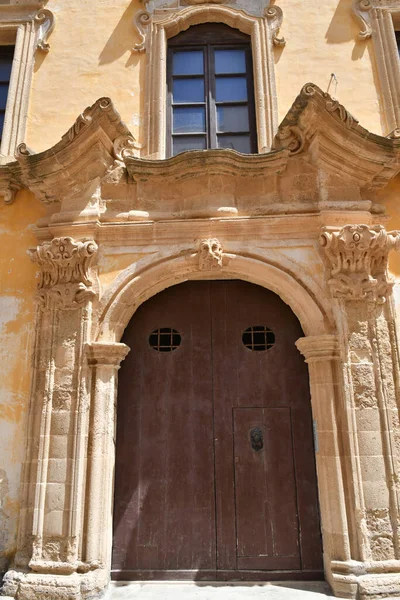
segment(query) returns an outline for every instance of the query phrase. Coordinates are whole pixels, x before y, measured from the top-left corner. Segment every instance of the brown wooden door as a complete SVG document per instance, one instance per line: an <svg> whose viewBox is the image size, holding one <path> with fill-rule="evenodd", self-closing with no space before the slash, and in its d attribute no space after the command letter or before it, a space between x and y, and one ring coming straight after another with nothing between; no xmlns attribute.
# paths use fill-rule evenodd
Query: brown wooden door
<svg viewBox="0 0 400 600"><path fill-rule="evenodd" d="M307 368L293 342L303 335L298 321L288 306L272 292L243 281L187 282L168 289L149 300L138 309L125 332L123 340L132 348L120 371L118 405L115 488L113 563L113 579L189 578L200 579L260 579L319 578L323 572Z"/></svg>

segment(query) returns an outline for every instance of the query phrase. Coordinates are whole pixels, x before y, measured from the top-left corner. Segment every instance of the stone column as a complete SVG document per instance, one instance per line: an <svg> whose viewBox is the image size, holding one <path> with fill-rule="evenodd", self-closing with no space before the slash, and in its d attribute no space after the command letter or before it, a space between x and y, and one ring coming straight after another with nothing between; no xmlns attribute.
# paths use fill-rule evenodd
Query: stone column
<svg viewBox="0 0 400 600"><path fill-rule="evenodd" d="M398 400L399 402L397 341L394 331L394 317L391 297L392 285L387 272L388 252L400 246L399 232L386 232L383 226L347 225L341 229L324 228L320 239L328 269L328 282L334 301L335 315L341 349L341 375L343 390L343 399L339 407L338 420L342 425L342 447L346 461L344 475L348 514L347 522L350 539L351 559L346 561L331 554L333 586L336 593L351 597L365 598L400 593L399 502L400 458Z"/></svg>
<svg viewBox="0 0 400 600"><path fill-rule="evenodd" d="M316 460L324 553L326 575L329 583L333 584L330 557L346 562L351 559L351 552L348 525L346 499L346 480L342 439L343 433L343 423L341 419L341 382L338 371L338 364L340 357L340 350L337 336L331 335L302 337L295 343L304 356L309 368Z"/></svg>
<svg viewBox="0 0 400 600"><path fill-rule="evenodd" d="M90 264L98 249L94 241L75 241L69 237L61 237L42 244L30 252L31 259L41 268L38 290L38 309L27 445L22 484L22 503L15 571L9 571L5 577L4 592L21 600L45 597L49 599L79 599L80 580L76 573L81 565L82 525L82 508L84 504L89 406L86 385L89 368L85 359L85 348L89 336L91 316L91 302L96 296L96 278Z"/></svg>
<svg viewBox="0 0 400 600"><path fill-rule="evenodd" d="M113 475L115 459L115 437L117 386L117 374L121 362L129 352L129 347L120 343L106 343L94 342L88 346L88 360L92 371L91 386L91 408L88 453L87 498L86 512L87 518L85 529L84 558L86 563L92 568L100 567L106 570L106 576L108 580L111 561L112 539L112 519Z"/></svg>

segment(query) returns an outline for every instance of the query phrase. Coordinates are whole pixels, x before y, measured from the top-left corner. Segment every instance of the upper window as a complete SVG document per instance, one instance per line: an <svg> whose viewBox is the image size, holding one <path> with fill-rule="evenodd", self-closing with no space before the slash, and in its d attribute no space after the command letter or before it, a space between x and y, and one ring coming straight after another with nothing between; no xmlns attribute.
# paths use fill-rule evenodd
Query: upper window
<svg viewBox="0 0 400 600"><path fill-rule="evenodd" d="M0 143L1 141L3 129L5 113L9 88L14 52L14 46L0 46Z"/></svg>
<svg viewBox="0 0 400 600"><path fill-rule="evenodd" d="M257 147L252 70L252 62L250 37L223 24L205 24L191 27L186 31L170 39L168 43L168 107L167 146L170 157L187 150L197 150L221 148L230 148L242 153L256 153Z"/></svg>

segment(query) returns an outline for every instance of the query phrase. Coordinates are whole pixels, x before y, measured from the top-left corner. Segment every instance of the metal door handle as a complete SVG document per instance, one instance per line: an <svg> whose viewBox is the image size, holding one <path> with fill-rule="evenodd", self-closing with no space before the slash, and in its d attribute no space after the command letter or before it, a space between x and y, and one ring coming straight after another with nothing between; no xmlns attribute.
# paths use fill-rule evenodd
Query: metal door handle
<svg viewBox="0 0 400 600"><path fill-rule="evenodd" d="M263 442L263 433L261 429L257 427L254 427L250 432L250 439L252 448L256 451L260 451L263 447L264 443Z"/></svg>

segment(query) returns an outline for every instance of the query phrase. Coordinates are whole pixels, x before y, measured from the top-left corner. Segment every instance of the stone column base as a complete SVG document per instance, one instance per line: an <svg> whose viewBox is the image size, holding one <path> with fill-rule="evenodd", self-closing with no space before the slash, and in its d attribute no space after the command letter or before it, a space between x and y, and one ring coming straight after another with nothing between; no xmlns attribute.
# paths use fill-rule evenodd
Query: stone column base
<svg viewBox="0 0 400 600"><path fill-rule="evenodd" d="M368 563L363 563L355 561L342 562L336 561L332 561L332 572L329 582L336 597L357 599L358 600L368 600L377 598L396 597L400 597L400 561L395 560L391 561L376 561Z"/></svg>
<svg viewBox="0 0 400 600"><path fill-rule="evenodd" d="M93 600L100 597L108 585L110 579L109 570L98 569L84 574L74 573L70 575L50 574L36 574L31 572L27 573L11 570L6 573L0 593L0 596L4 596L21 600Z"/></svg>

